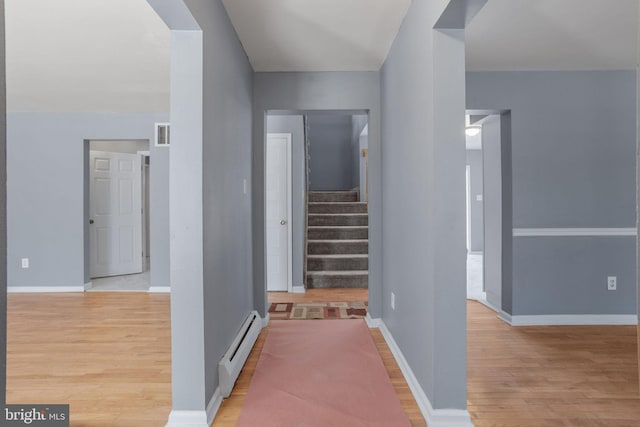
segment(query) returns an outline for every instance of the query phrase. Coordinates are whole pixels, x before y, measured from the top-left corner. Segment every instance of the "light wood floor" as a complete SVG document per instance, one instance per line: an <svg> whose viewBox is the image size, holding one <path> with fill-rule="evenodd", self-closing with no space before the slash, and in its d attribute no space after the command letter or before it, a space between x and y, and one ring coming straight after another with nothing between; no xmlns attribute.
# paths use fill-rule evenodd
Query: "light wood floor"
<svg viewBox="0 0 640 427"><path fill-rule="evenodd" d="M87 294L9 294L8 301L7 403L70 403L72 427L143 427L164 426L171 408L170 337L169 297L165 295L101 293ZM634 327L556 327L512 328L500 321L492 311L475 302L468 302L468 406L476 427L640 427L640 394L638 388L638 329ZM263 332L238 383L233 396L225 402L213 426L230 426L238 414L264 338ZM423 425L401 375L380 334L373 329L373 336L392 380L414 425ZM316 301L335 300L334 296L313 291L293 298L310 298ZM366 295L347 294L344 298L352 301L366 300ZM270 300L288 299L287 294L270 295Z"/></svg>
<svg viewBox="0 0 640 427"><path fill-rule="evenodd" d="M164 426L171 409L171 370L169 296L143 293L82 293L76 294L8 294L7 391L7 403L70 404L71 425L75 427L141 427Z"/></svg>
<svg viewBox="0 0 640 427"><path fill-rule="evenodd" d="M640 398L638 382L637 326L510 327L496 317L496 313L477 302L468 302L468 409L476 427L554 427L635 427L640 426Z"/></svg>

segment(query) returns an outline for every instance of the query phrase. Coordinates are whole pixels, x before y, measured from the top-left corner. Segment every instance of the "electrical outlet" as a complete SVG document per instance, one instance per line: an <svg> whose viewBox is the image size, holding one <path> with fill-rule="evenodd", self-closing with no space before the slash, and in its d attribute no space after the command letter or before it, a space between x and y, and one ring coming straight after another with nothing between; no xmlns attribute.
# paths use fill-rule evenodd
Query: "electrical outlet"
<svg viewBox="0 0 640 427"><path fill-rule="evenodd" d="M617 289L617 277L615 276L609 276L607 279L607 288L609 291L613 291Z"/></svg>
<svg viewBox="0 0 640 427"><path fill-rule="evenodd" d="M395 310L395 295L392 291L391 294L391 298L390 303L392 310Z"/></svg>
<svg viewBox="0 0 640 427"><path fill-rule="evenodd" d="M21 261L21 266L24 270L25 269L29 268L29 258L22 258Z"/></svg>

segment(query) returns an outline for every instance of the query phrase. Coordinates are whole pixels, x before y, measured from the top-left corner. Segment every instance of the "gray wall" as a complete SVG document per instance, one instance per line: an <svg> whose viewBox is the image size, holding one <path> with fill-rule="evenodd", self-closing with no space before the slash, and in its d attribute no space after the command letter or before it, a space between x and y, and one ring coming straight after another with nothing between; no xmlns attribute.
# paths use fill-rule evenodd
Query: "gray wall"
<svg viewBox="0 0 640 427"><path fill-rule="evenodd" d="M204 104L203 153L204 282L205 403L209 401L218 385L218 363L228 348L253 306L252 290L251 193L251 151L253 71L222 4L219 0L190 0L186 3L203 31L204 51ZM247 180L247 193L243 194L243 180Z"/></svg>
<svg viewBox="0 0 640 427"><path fill-rule="evenodd" d="M361 169L361 160L362 154L360 150L360 136L366 125L367 125L368 119L367 115L352 115L352 122L351 147L352 154L351 179L351 188L360 187L361 183L360 177L362 172ZM364 195L365 189L360 189ZM360 200L364 200L363 196Z"/></svg>
<svg viewBox="0 0 640 427"><path fill-rule="evenodd" d="M292 189L292 216L291 220L292 232L292 262L293 286L304 286L304 268L303 264L304 260L305 226L305 172L304 145L305 141L304 128L304 121L302 115L269 115L267 118L267 132L272 133L288 133L292 135L292 181L291 185Z"/></svg>
<svg viewBox="0 0 640 427"><path fill-rule="evenodd" d="M464 65L464 44L462 31L441 32L432 30L443 9L426 0L414 0L382 70L383 164L383 240L384 244L383 271L383 320L391 332L434 408L466 409L466 326L465 219ZM394 292L396 309L390 309L390 294Z"/></svg>
<svg viewBox="0 0 640 427"><path fill-rule="evenodd" d="M502 274L502 245L503 241L502 220L502 169L500 117L493 115L484 121L482 131L483 180L484 190L483 214L484 219L483 230L484 237L483 268L483 280L487 301L496 309L510 310L511 304L503 306L502 301L502 289L503 285ZM511 231L506 235L511 236Z"/></svg>
<svg viewBox="0 0 640 427"><path fill-rule="evenodd" d="M5 42L4 7L4 0L0 0L0 404L6 403L6 344L7 320L6 315L7 311L6 292L7 285L6 264L6 177L6 99Z"/></svg>
<svg viewBox="0 0 640 427"><path fill-rule="evenodd" d="M88 143L91 139L154 139L154 123L167 121L167 114L145 113L9 113L7 125L8 195L8 283L10 287L31 286L82 286L89 281L88 242ZM151 286L169 286L169 232L168 228L169 202L166 189L168 184L168 149L156 148L151 144L151 156L156 166L151 174L151 232L153 260L151 275ZM24 257L30 258L30 269L22 269L19 260ZM47 220L43 221L42 210L47 210Z"/></svg>
<svg viewBox="0 0 640 427"><path fill-rule="evenodd" d="M470 236L470 250L474 252L482 252L484 247L483 234L483 202L477 200L477 196L483 196L483 175L482 150L466 150L466 156L467 164L470 168L470 228L469 232Z"/></svg>
<svg viewBox="0 0 640 427"><path fill-rule="evenodd" d="M353 161L353 154L351 145L352 131L352 120L351 115L341 114L308 114L307 119L309 147L310 191L343 190L348 190L352 189Z"/></svg>
<svg viewBox="0 0 640 427"><path fill-rule="evenodd" d="M511 110L511 129L512 141L510 149L513 202L504 208L512 209L513 228L636 228L635 154L636 130L636 73L632 71L541 72L471 72L467 74L467 107L471 109L498 109ZM590 239L575 237L513 237L512 315L554 314L636 314L636 264L634 260L634 237L601 237ZM610 275L618 276L618 291L602 292ZM562 257L548 254L563 254L568 257L562 264L556 261Z"/></svg>
<svg viewBox="0 0 640 427"><path fill-rule="evenodd" d="M380 118L380 84L378 72L322 72L318 73L255 73L254 78L253 141L253 215L254 307L264 316L267 303L265 283L264 216L264 178L265 115L267 111L274 110L294 111L341 110L353 114L369 111L370 137L370 209L369 213L370 235L369 306L372 316L380 317L381 311L380 300L382 245L381 238L381 197Z"/></svg>

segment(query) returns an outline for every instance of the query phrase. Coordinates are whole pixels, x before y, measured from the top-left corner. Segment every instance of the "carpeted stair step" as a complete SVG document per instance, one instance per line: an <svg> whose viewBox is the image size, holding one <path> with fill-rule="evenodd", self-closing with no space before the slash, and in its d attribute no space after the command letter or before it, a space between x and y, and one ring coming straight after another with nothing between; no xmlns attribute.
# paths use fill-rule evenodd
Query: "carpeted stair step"
<svg viewBox="0 0 640 427"><path fill-rule="evenodd" d="M368 254L328 254L326 255L308 255L307 260L307 271L334 271L357 270L368 270Z"/></svg>
<svg viewBox="0 0 640 427"><path fill-rule="evenodd" d="M308 240L308 255L331 254L368 254L368 240L362 239L356 240Z"/></svg>
<svg viewBox="0 0 640 427"><path fill-rule="evenodd" d="M308 271L307 276L307 288L313 289L324 288L368 288L368 273L366 270L362 271L358 270L356 271Z"/></svg>
<svg viewBox="0 0 640 427"><path fill-rule="evenodd" d="M367 213L367 203L351 202L310 202L308 205L308 213L332 213L336 214L341 213Z"/></svg>
<svg viewBox="0 0 640 427"><path fill-rule="evenodd" d="M353 227L345 226L308 226L308 239L312 240L341 239L368 239L368 226L357 226Z"/></svg>
<svg viewBox="0 0 640 427"><path fill-rule="evenodd" d="M368 225L368 215L365 213L360 213L356 214L308 214L308 226L364 226Z"/></svg>
<svg viewBox="0 0 640 427"><path fill-rule="evenodd" d="M358 202L358 193L355 191L314 191L308 193L308 202Z"/></svg>

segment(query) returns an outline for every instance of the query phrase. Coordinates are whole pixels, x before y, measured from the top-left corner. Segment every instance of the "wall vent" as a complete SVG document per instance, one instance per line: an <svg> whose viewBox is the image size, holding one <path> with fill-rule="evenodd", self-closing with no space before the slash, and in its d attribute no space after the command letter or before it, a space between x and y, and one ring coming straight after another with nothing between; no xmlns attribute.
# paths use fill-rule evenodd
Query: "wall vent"
<svg viewBox="0 0 640 427"><path fill-rule="evenodd" d="M170 147L170 123L155 123L155 146L162 147Z"/></svg>

